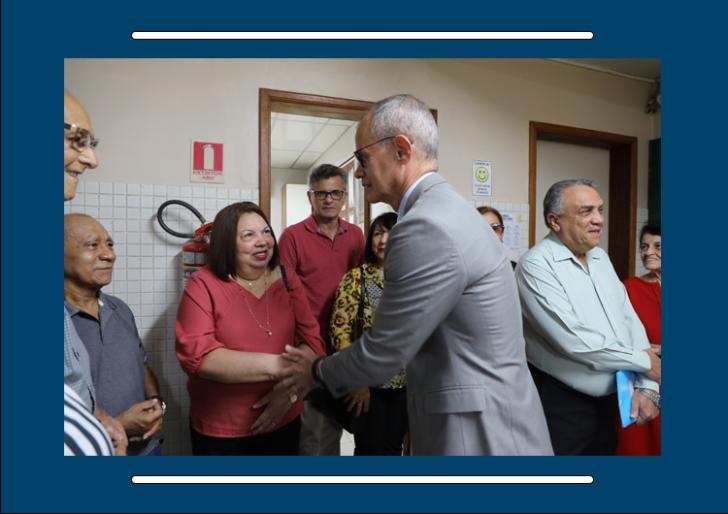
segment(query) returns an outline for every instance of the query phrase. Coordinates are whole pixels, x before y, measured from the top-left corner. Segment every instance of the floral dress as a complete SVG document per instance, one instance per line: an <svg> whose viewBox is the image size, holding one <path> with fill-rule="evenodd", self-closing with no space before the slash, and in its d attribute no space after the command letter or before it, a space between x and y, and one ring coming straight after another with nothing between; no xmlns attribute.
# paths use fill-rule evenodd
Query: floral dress
<svg viewBox="0 0 728 514"><path fill-rule="evenodd" d="M338 351L353 343L351 338L358 309L361 295L361 278L363 272L365 294L364 298L363 323L364 330L368 330L372 326L374 313L377 307L383 291L383 282L380 268L370 264L365 264L349 271L342 279L337 289L331 316L330 335L334 349ZM403 388L406 384L405 371L401 371L378 388L390 389Z"/></svg>

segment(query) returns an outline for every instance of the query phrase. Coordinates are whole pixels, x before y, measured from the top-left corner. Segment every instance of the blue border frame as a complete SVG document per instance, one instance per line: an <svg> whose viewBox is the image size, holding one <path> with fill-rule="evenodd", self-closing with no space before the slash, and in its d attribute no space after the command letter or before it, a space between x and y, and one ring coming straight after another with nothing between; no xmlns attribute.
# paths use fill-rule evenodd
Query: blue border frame
<svg viewBox="0 0 728 514"><path fill-rule="evenodd" d="M703 283L724 284L718 231L722 218L716 196L724 184L723 137L718 128L724 108L720 46L724 17L695 1L679 7L655 2L597 4L588 7L584 2L521 4L510 13L505 7L449 2L435 10L424 5L364 4L352 6L330 3L306 6L305 13L277 2L275 19L268 18L265 5L225 6L188 2L59 3L44 5L7 0L2 5L2 511L256 511L260 512L507 511L706 511L727 509L720 463L725 462L725 400L720 381L726 356L725 336L713 328L723 312ZM61 233L60 174L46 181L47 170L59 165L60 149L51 151L49 142L57 139L64 57L646 57L663 59L663 213L666 247L663 332L665 340L664 456L657 458L262 458L64 459L60 454L59 346L60 310L50 291L60 291ZM588 486L392 486L132 486L132 474L373 474L384 471L389 474L593 474L596 482ZM588 30L596 33L592 41L376 42L193 42L131 41L133 30L343 30Z"/></svg>

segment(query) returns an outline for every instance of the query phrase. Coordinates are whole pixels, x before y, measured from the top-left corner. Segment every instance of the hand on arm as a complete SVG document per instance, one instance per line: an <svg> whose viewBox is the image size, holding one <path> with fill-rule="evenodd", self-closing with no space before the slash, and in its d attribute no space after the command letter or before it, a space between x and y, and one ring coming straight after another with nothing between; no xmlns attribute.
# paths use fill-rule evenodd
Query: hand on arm
<svg viewBox="0 0 728 514"><path fill-rule="evenodd" d="M95 415L107 432L112 442L116 456L125 456L128 444L128 440L124 428L118 420L107 413L102 407L98 406Z"/></svg>

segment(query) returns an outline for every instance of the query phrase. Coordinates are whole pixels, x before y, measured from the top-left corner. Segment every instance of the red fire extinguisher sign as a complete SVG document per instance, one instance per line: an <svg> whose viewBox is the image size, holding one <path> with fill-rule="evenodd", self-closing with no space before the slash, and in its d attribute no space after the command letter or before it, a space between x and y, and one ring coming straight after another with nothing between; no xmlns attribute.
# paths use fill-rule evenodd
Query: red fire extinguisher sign
<svg viewBox="0 0 728 514"><path fill-rule="evenodd" d="M196 141L192 141L192 173L191 180L197 182L208 182L219 183L223 182L223 144L210 142Z"/></svg>

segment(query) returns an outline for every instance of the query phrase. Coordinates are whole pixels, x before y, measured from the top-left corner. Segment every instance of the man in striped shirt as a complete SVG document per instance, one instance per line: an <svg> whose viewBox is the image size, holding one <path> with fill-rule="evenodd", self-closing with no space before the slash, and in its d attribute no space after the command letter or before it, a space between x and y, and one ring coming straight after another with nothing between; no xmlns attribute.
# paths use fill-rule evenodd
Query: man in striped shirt
<svg viewBox="0 0 728 514"><path fill-rule="evenodd" d="M89 456L102 455L109 456L114 454L111 441L106 431L101 424L85 406L81 398L68 385L64 383L64 456ZM117 455L125 455L125 448L117 448Z"/></svg>

